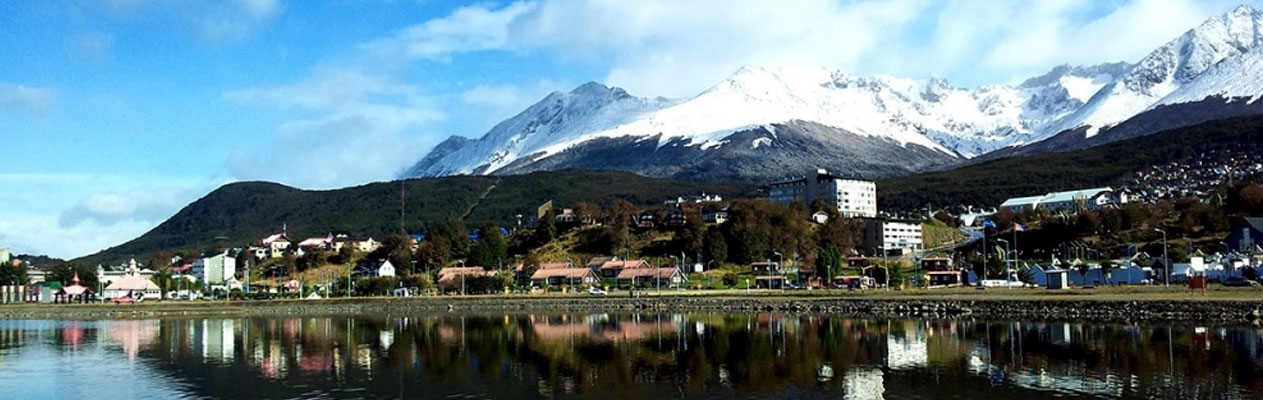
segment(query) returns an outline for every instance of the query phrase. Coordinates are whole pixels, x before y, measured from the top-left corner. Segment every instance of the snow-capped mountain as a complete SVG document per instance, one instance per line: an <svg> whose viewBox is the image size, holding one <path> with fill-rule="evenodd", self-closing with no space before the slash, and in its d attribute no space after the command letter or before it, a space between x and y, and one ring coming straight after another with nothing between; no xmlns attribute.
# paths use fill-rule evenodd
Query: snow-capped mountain
<svg viewBox="0 0 1263 400"><path fill-rule="evenodd" d="M918 80L883 76L862 77L826 69L768 68L746 66L695 97L683 99L643 98L592 81L569 92L555 92L475 140L454 137L442 143L410 170L408 176L509 173L572 167L631 170L652 175L682 178L713 177L758 180L792 173L769 163L767 170L748 168L772 161L824 165L874 177L897 175L953 165L998 150L1055 151L1047 146L1075 146L1074 141L1097 142L1113 136L1082 140L1149 110L1203 100L1210 96L1257 99L1263 92L1263 13L1244 5L1222 16L1216 16L1148 55L1137 64L1117 63L1083 67L1064 65L1017 85L990 85L972 89L955 87L941 78ZM743 171L736 175L709 169Z"/></svg>
<svg viewBox="0 0 1263 400"><path fill-rule="evenodd" d="M1241 6L1222 16L1216 16L1152 52L1135 65L1123 78L1106 86L1080 109L1052 126L1053 133L1082 127L1087 128L1085 137L1091 137L1102 128L1117 124L1156 106L1204 99L1191 97L1194 93L1180 95L1175 92L1199 79L1206 70L1226 59L1238 56L1263 43L1263 12L1246 6ZM1237 82L1224 82L1213 79L1201 85L1201 91L1218 92L1220 87L1226 90ZM1263 79L1263 76L1255 75L1254 80ZM1174 94L1178 94L1170 100L1165 99Z"/></svg>

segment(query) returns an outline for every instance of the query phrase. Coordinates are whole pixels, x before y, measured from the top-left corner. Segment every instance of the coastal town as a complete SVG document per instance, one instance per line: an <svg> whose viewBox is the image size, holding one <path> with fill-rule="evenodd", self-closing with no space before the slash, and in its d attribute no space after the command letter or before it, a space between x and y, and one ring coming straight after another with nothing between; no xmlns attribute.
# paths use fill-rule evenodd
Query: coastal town
<svg viewBox="0 0 1263 400"><path fill-rule="evenodd" d="M180 249L94 266L46 263L0 250L6 273L0 276L0 298L5 303L130 303L164 301L265 300L377 296L399 297L492 294L561 294L593 296L650 291L721 293L840 290L878 292L963 287L1003 287L1080 290L1103 286L1180 285L1257 286L1263 261L1263 219L1240 213L1235 220L1203 210L1210 203L1257 201L1258 184L1236 185L1230 199L1207 193L1258 172L1258 162L1232 157L1233 166L1169 164L1138 173L1131 186L1089 188L1012 198L994 206L898 213L879 210L877 185L872 181L841 176L819 169L801 177L767 184L756 199L728 199L711 193L683 194L654 205L576 203L563 208L548 201L513 226L486 225L469 232L461 221L446 221L423 233L400 233L377 238L336 231L321 236L294 238L283 220L276 232L236 247L222 242L211 249ZM1103 238L1107 232L1148 239L1147 244L1114 242ZM1048 231L1073 231L1050 239Z"/></svg>

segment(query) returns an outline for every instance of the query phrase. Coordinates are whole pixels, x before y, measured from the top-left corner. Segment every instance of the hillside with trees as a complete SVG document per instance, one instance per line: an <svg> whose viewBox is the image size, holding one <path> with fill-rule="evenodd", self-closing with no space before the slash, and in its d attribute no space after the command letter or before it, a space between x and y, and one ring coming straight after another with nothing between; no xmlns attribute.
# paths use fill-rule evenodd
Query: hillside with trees
<svg viewBox="0 0 1263 400"><path fill-rule="evenodd" d="M1136 172L1146 168L1206 153L1238 154L1242 153L1257 154L1263 151L1263 117L1256 116L1215 121L1081 150L1002 159L950 170L920 174L878 182L879 210L912 210L962 205L995 206L1009 198L1041 194L1055 191L1119 185L1130 180Z"/></svg>
<svg viewBox="0 0 1263 400"><path fill-rule="evenodd" d="M323 237L332 232L346 232L354 236L373 237L380 241L389 235L404 232L411 234L426 233L442 222L455 219L466 228L478 228L487 223L510 227L517 223L517 215L523 215L523 224L534 218L538 207L549 200L557 204L589 203L607 205L619 199L641 206L655 204L680 196L706 192L728 197L749 197L755 194L756 186L744 184L713 184L655 179L624 172L564 170L503 177L462 176L382 182L334 190L303 190L269 182L241 182L224 185L190 204L142 236L115 247L73 261L80 264L119 263L129 258L146 259L156 252L186 250L208 251L246 246L285 227L290 238Z"/></svg>

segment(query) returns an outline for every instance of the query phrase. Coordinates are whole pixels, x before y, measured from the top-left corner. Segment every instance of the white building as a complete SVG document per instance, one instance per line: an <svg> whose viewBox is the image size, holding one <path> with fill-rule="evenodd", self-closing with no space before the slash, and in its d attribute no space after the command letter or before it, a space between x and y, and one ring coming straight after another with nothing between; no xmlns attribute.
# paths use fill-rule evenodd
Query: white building
<svg viewBox="0 0 1263 400"><path fill-rule="evenodd" d="M161 291L158 285L153 282L150 277L142 275L141 271L133 258L124 272L124 275L116 280L108 283L101 295L105 298L110 299L126 297L142 297L145 299L161 299Z"/></svg>
<svg viewBox="0 0 1263 400"><path fill-rule="evenodd" d="M1049 193L1043 195L1013 198L1007 200L1001 204L1000 208L1008 208L1014 212L1019 212L1039 209L1054 212L1066 211L1071 212L1077 212L1083 210L1096 210L1113 203L1122 204L1128 202L1128 197L1124 192L1116 195L1111 188L1107 187Z"/></svg>
<svg viewBox="0 0 1263 400"><path fill-rule="evenodd" d="M922 225L921 221L879 218L864 218L862 246L870 253L879 255L883 252L903 252L923 249Z"/></svg>
<svg viewBox="0 0 1263 400"><path fill-rule="evenodd" d="M816 199L821 199L830 204L836 206L839 213L845 217L876 217L877 213L875 183L871 181L845 178L831 175L825 169L818 169L814 175L802 178L774 183L769 186L769 196L772 201L786 205L796 201L808 206Z"/></svg>
<svg viewBox="0 0 1263 400"><path fill-rule="evenodd" d="M194 260L191 271L191 275L201 279L207 285L223 284L235 276L235 258L228 256L228 251L214 256L201 258Z"/></svg>

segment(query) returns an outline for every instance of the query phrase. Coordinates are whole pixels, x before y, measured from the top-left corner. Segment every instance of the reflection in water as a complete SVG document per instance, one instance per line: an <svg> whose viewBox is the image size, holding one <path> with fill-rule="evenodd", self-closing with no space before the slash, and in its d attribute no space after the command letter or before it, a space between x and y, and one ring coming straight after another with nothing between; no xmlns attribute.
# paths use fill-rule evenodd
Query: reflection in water
<svg viewBox="0 0 1263 400"><path fill-rule="evenodd" d="M357 398L461 396L503 398L783 397L902 398L1044 398L1087 395L1111 398L1189 397L1196 398L1249 398L1263 396L1263 340L1258 329L1159 325L1125 326L1046 322L1007 322L856 319L770 314L597 314L450 315L95 321L0 321L0 398L41 397Z"/></svg>

